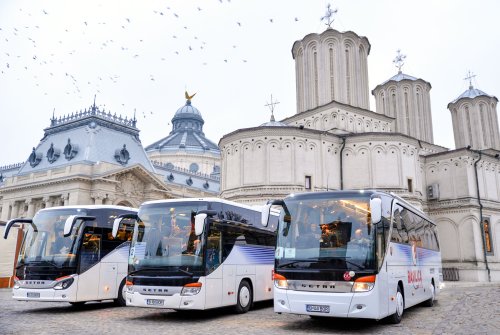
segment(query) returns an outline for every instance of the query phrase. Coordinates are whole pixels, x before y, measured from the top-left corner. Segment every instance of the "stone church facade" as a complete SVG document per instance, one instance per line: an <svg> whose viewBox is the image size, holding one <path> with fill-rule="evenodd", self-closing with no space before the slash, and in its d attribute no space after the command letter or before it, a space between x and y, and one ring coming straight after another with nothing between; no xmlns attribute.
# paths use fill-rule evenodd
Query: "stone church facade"
<svg viewBox="0 0 500 335"><path fill-rule="evenodd" d="M376 111L370 111L369 99L367 58L370 50L368 39L353 32L340 32L330 28L320 34L309 34L292 46L296 72L297 112L279 122L269 122L257 127L237 130L223 136L218 144L222 153L221 194L223 198L250 204L260 204L272 198L281 198L293 192L353 189L377 189L396 193L422 209L437 223L440 236L443 267L465 281L500 281L500 144L498 140L499 132L496 111L497 98L471 87L448 105L452 116L456 148L452 150L433 144L433 138L430 99L431 84L422 79L405 74L401 71L372 90L376 104Z"/></svg>

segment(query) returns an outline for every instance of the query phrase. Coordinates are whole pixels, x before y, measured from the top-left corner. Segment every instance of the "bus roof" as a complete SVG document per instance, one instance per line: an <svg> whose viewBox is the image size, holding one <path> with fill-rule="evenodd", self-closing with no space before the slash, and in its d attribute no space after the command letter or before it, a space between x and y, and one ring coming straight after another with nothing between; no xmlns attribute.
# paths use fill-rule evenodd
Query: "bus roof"
<svg viewBox="0 0 500 335"><path fill-rule="evenodd" d="M163 204L161 203L169 204L173 203L194 202L215 202L238 206L239 207L248 209L256 211L261 211L260 206L251 206L231 201L218 198L208 197L210 198L179 198L173 199L157 200L144 202L141 207L146 205L157 204Z"/></svg>
<svg viewBox="0 0 500 335"><path fill-rule="evenodd" d="M139 210L138 209L130 207L115 205L72 205L70 206L58 206L41 209L39 211L63 210L66 209L116 209L132 211L136 212Z"/></svg>

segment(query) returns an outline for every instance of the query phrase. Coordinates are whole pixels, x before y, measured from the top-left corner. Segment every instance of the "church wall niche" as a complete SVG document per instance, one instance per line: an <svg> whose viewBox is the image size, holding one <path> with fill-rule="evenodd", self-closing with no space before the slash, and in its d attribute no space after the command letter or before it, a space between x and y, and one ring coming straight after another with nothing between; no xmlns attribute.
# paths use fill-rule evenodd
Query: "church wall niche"
<svg viewBox="0 0 500 335"><path fill-rule="evenodd" d="M228 189L239 187L241 184L240 175L241 177L240 155L236 148L232 144L225 149L224 158L226 169L230 166L231 170L226 170L224 174L225 184L225 188Z"/></svg>
<svg viewBox="0 0 500 335"><path fill-rule="evenodd" d="M308 175L312 176L313 187L316 187L321 184L320 170L318 158L318 149L316 145L304 140L300 140L295 143L294 153L295 151L295 167L301 167L301 169L296 169L295 180L298 185L303 185L304 181L304 176Z"/></svg>
<svg viewBox="0 0 500 335"><path fill-rule="evenodd" d="M467 216L462 218L459 224L459 240L461 253L461 257L460 261L469 262L474 262L482 260L482 238L479 234L479 223L477 218L473 216Z"/></svg>
<svg viewBox="0 0 500 335"><path fill-rule="evenodd" d="M243 185L262 184L265 180L265 174L267 170L267 162L265 154L266 150L263 141L259 141L253 144L247 142L242 144L243 168Z"/></svg>
<svg viewBox="0 0 500 335"><path fill-rule="evenodd" d="M369 149L366 147L356 148L350 147L343 151L344 158L343 160L344 168L344 185L346 189L353 188L351 189L371 188L371 179L370 170L371 162Z"/></svg>
<svg viewBox="0 0 500 335"><path fill-rule="evenodd" d="M377 145L372 149L373 173L373 187L396 188L402 187L401 180L401 166L400 162L399 151L397 147L392 145L387 146Z"/></svg>
<svg viewBox="0 0 500 335"><path fill-rule="evenodd" d="M292 183L292 147L289 143L286 144L277 140L271 140L267 145L268 150L269 154L268 164L270 165L269 174L269 183Z"/></svg>
<svg viewBox="0 0 500 335"><path fill-rule="evenodd" d="M438 236L440 244L440 249L443 262L444 261L455 262L461 260L460 250L461 250L458 228L456 224L452 219L448 218L439 218L435 220L438 230Z"/></svg>
<svg viewBox="0 0 500 335"><path fill-rule="evenodd" d="M482 173L482 180L479 181L483 183L483 187L481 187L484 191L484 199L497 200L497 193L495 173L493 169L492 164L488 162L483 162L481 167Z"/></svg>

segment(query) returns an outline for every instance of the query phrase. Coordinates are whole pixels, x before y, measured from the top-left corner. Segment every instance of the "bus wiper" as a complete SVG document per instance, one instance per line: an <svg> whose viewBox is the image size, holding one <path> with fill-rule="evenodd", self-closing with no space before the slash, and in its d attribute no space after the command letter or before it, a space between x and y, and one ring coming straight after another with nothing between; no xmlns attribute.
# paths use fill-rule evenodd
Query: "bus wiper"
<svg viewBox="0 0 500 335"><path fill-rule="evenodd" d="M178 270L185 274L186 274L192 277L193 275L194 274L190 272L179 267L178 266Z"/></svg>
<svg viewBox="0 0 500 335"><path fill-rule="evenodd" d="M168 268L162 267L148 267L140 269L132 271L127 275L132 275L140 272L147 271L171 271L173 270ZM178 269L173 269L179 271L190 276L193 276L193 273L190 272L179 267L176 268Z"/></svg>
<svg viewBox="0 0 500 335"><path fill-rule="evenodd" d="M287 267L288 266L299 263L307 262L311 263L312 262L317 261L317 259L304 259L302 260L296 260L281 264L278 265L277 268Z"/></svg>
<svg viewBox="0 0 500 335"><path fill-rule="evenodd" d="M348 260L347 261L347 257L330 257L326 258L318 259L319 262L330 262L333 260L341 260L348 264L353 265L357 267L362 270L366 269L365 268L365 266L359 264Z"/></svg>

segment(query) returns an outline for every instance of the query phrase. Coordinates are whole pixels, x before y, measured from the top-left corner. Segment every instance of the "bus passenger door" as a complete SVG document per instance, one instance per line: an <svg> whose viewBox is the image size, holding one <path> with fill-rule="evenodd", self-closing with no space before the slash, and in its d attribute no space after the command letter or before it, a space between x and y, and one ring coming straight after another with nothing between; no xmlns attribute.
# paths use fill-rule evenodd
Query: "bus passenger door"
<svg viewBox="0 0 500 335"><path fill-rule="evenodd" d="M211 230L207 239L207 243L205 255L205 259L207 278L206 276L205 304L205 308L209 308L220 307L222 302L223 282L223 267L220 266L221 260L221 235L219 231Z"/></svg>
<svg viewBox="0 0 500 335"><path fill-rule="evenodd" d="M82 245L80 251L79 275L77 299L79 301L85 301L98 299L100 271L101 263L100 264L101 246L101 235L90 232L87 232L88 227L84 233Z"/></svg>

